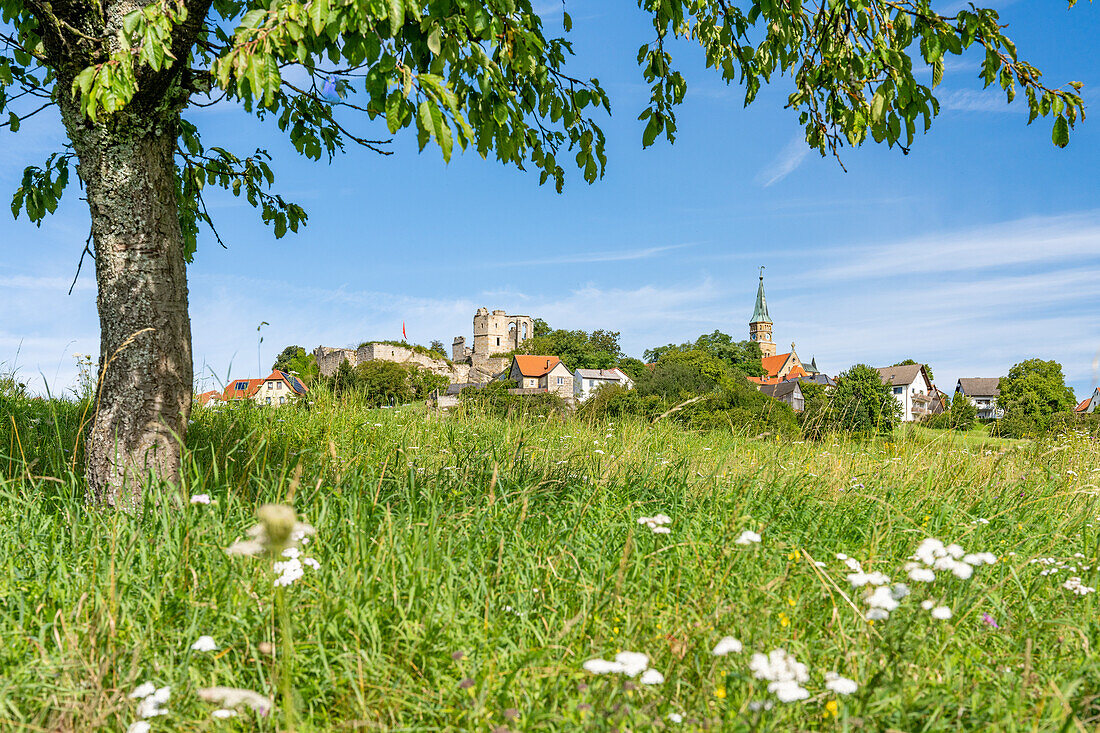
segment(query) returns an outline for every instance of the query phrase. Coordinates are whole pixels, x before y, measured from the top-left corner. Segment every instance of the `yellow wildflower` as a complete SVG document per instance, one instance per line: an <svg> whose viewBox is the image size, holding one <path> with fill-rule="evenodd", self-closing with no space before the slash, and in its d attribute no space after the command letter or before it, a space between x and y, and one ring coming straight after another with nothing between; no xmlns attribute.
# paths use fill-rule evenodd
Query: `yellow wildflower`
<svg viewBox="0 0 1100 733"><path fill-rule="evenodd" d="M719 686L715 691L715 697L719 699L726 699L726 690L724 686Z"/></svg>

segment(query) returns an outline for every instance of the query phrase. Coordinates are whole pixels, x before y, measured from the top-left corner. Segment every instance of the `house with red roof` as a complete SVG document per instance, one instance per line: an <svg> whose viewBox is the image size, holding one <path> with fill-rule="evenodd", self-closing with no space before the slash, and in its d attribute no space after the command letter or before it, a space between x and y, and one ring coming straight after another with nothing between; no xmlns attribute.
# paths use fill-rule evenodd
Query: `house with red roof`
<svg viewBox="0 0 1100 733"><path fill-rule="evenodd" d="M215 390L207 391L195 396L194 400L195 404L202 406L207 406L213 404L217 404L222 401L223 393Z"/></svg>
<svg viewBox="0 0 1100 733"><path fill-rule="evenodd" d="M574 396L574 376L558 357L538 355L514 355L506 377L515 382L519 388L540 390L556 394L566 400L572 400Z"/></svg>
<svg viewBox="0 0 1100 733"><path fill-rule="evenodd" d="M275 369L268 377L260 379L239 379L230 381L220 398L222 402L249 401L262 405L281 405L305 395L308 391L304 384L295 376Z"/></svg>
<svg viewBox="0 0 1100 733"><path fill-rule="evenodd" d="M1082 414L1089 413L1093 413L1100 409L1100 387L1098 387L1090 397L1082 401L1075 409L1075 413Z"/></svg>

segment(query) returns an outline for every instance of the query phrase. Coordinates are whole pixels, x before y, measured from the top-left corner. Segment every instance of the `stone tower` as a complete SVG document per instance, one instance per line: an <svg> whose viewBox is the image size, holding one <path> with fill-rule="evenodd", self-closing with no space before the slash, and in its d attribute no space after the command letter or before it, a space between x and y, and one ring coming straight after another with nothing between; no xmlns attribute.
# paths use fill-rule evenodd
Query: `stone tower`
<svg viewBox="0 0 1100 733"><path fill-rule="evenodd" d="M484 307L478 309L473 320L474 343L473 348L473 356L487 357L512 351L534 334L534 320L527 316L509 315L503 310L495 310L491 313Z"/></svg>
<svg viewBox="0 0 1100 733"><path fill-rule="evenodd" d="M776 347L772 337L773 324L768 313L763 284L763 266L760 270L758 290L755 309L749 325L750 339L758 344L764 358L776 355Z"/></svg>

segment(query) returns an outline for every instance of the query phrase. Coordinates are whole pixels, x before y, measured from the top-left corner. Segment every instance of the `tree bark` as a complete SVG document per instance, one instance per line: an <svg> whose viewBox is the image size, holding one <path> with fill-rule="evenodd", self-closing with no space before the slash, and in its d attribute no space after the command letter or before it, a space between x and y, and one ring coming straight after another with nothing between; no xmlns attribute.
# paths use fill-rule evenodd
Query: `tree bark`
<svg viewBox="0 0 1100 733"><path fill-rule="evenodd" d="M86 441L86 474L89 501L134 510L142 503L142 486L151 474L171 484L179 481L181 451L191 407L193 371L184 246L178 215L174 158L180 109L167 102L156 109L125 109L94 124L80 115L78 101L61 92L62 116L79 161L77 170L86 190L92 224L101 333L100 377L92 426ZM58 89L70 88L64 79Z"/></svg>

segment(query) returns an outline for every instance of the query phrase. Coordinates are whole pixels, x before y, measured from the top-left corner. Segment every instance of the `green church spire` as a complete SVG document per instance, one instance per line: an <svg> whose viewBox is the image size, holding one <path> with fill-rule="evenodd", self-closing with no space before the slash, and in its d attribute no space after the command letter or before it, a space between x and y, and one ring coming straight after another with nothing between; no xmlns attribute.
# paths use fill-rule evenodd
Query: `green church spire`
<svg viewBox="0 0 1100 733"><path fill-rule="evenodd" d="M768 311L764 292L763 279L763 274L764 266L760 267L760 278L755 309L751 321L752 323L761 322L772 323Z"/></svg>

